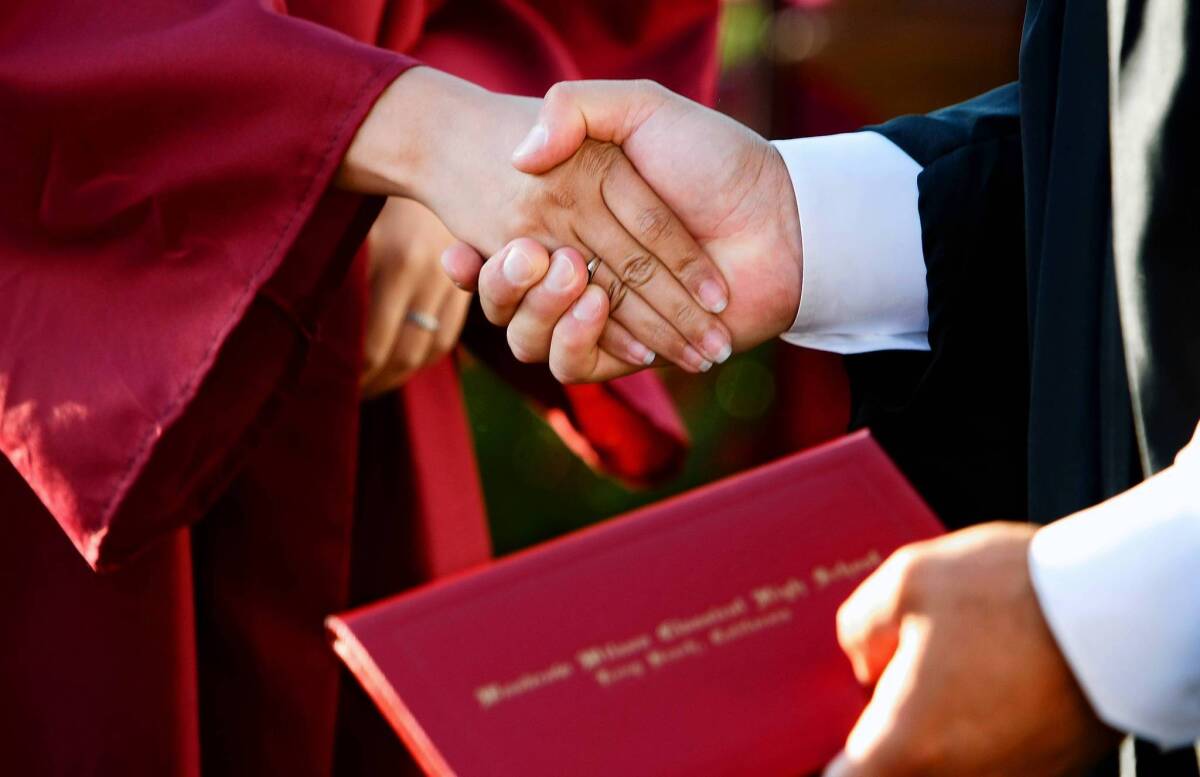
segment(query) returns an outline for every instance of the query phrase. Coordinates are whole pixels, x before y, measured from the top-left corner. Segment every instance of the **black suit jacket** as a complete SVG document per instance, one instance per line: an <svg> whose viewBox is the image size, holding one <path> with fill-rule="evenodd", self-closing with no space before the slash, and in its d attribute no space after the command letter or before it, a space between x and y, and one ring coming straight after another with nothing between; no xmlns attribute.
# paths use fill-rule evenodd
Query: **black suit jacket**
<svg viewBox="0 0 1200 777"><path fill-rule="evenodd" d="M1200 420L1200 211L1200 10L1189 0L1110 0L1109 9L1096 0L1032 0L1027 5L1018 82L934 114L901 118L877 128L924 166L917 183L929 293L930 354L882 353L848 358L859 423L870 425L946 521L956 526L987 519L1025 517L1044 523L1097 503L1170 464Z"/></svg>

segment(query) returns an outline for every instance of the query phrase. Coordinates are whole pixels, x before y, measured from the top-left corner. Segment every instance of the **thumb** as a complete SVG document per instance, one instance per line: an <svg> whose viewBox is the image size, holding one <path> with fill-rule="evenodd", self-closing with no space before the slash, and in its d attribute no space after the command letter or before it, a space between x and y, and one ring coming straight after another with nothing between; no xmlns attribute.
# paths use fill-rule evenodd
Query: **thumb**
<svg viewBox="0 0 1200 777"><path fill-rule="evenodd" d="M608 360L614 358L602 352L599 343L609 311L609 298L601 288L595 285L588 285L570 309L555 325L551 341L549 364L552 374L561 382L566 384L591 381L601 368L606 356Z"/></svg>
<svg viewBox="0 0 1200 777"><path fill-rule="evenodd" d="M663 102L666 90L655 82L644 81L591 81L559 82L546 93L537 122L513 153L512 160L516 168L529 174L541 174L570 158L587 138L621 145Z"/></svg>

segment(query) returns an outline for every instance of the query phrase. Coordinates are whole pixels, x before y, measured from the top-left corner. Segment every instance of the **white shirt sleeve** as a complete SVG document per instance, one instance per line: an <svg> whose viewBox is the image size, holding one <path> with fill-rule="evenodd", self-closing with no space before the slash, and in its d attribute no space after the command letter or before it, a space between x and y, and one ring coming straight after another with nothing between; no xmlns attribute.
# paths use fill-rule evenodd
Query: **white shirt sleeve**
<svg viewBox="0 0 1200 777"><path fill-rule="evenodd" d="M1200 434L1179 454L1173 466L1119 496L1038 530L1030 549L1030 570L1044 615L1062 651L1099 717L1115 728L1137 734L1165 746L1183 745L1200 737Z"/></svg>
<svg viewBox="0 0 1200 777"><path fill-rule="evenodd" d="M900 148L878 133L862 132L774 142L790 173L800 215L803 255L801 300L793 328L782 336L786 342L811 348L847 354L879 350L929 350L927 292L918 205L917 178L922 168Z"/></svg>

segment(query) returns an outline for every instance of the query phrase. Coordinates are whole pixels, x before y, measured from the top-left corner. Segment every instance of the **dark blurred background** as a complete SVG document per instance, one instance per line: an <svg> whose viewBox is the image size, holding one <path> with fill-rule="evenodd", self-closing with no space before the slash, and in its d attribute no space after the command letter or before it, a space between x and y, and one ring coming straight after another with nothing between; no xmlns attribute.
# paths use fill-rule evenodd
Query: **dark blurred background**
<svg viewBox="0 0 1200 777"><path fill-rule="evenodd" d="M718 108L773 139L848 131L904 113L922 112L953 103L1014 79L1024 2L1012 0L726 0L721 24L722 75ZM836 436L847 428L849 394L838 358L770 342L698 377L667 370L662 372L692 436L692 447L682 472L661 487L637 491L597 474L570 452L554 432L523 400L479 363L466 359L464 384L496 549L502 555Z"/></svg>

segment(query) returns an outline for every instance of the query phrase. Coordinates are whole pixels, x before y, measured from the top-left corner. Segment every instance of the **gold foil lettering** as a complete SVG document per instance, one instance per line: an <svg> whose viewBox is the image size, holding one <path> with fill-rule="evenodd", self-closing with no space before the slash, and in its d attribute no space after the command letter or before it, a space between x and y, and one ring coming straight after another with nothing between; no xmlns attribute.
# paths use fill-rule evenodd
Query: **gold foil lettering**
<svg viewBox="0 0 1200 777"><path fill-rule="evenodd" d="M808 587L804 582L796 578L792 577L781 584L764 586L752 591L751 596L759 610L766 610L780 603L792 603L808 594Z"/></svg>
<svg viewBox="0 0 1200 777"><path fill-rule="evenodd" d="M658 669L662 667L689 657L701 655L704 651L702 644L694 639L688 639L670 647L656 648L649 651L646 656L646 661L651 668Z"/></svg>
<svg viewBox="0 0 1200 777"><path fill-rule="evenodd" d="M645 673L645 668L641 660L635 660L624 664L620 664L607 668L602 668L595 673L595 678L600 685L607 687L624 680L642 677Z"/></svg>
<svg viewBox="0 0 1200 777"><path fill-rule="evenodd" d="M881 563L880 553L876 550L872 550L866 556L848 561L840 560L830 566L816 566L812 572L812 577L818 588L824 588L833 583L845 580L861 577Z"/></svg>
<svg viewBox="0 0 1200 777"><path fill-rule="evenodd" d="M558 662L542 671L526 673L508 682L494 682L483 685L476 689L475 696L481 707L488 709L501 702L567 679L575 672L572 665L566 662Z"/></svg>
<svg viewBox="0 0 1200 777"><path fill-rule="evenodd" d="M643 651L650 647L653 641L649 634L641 634L629 639L618 642L611 641L598 645L590 646L577 652L576 659L581 668L586 671L590 671L605 663L634 655Z"/></svg>
<svg viewBox="0 0 1200 777"><path fill-rule="evenodd" d="M714 607L698 615L690 617L668 619L659 624L655 632L660 641L669 642L673 640L713 626L719 623L745 615L748 610L747 602L743 597L739 596L727 604Z"/></svg>
<svg viewBox="0 0 1200 777"><path fill-rule="evenodd" d="M727 626L712 629L709 633L709 640L715 645L721 645L782 624L791 621L793 614L791 608L784 608L758 616L743 619Z"/></svg>

